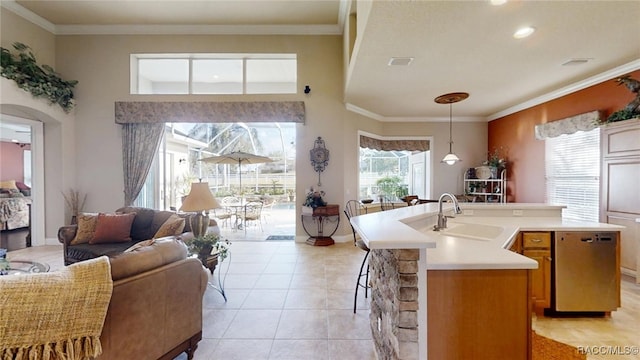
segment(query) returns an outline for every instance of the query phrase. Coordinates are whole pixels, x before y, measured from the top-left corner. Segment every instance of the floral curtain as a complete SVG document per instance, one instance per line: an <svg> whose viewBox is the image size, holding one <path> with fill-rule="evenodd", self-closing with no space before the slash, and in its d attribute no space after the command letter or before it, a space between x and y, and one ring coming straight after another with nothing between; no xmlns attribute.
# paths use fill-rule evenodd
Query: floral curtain
<svg viewBox="0 0 640 360"><path fill-rule="evenodd" d="M284 101L282 102L115 102L115 121L120 124L131 123L159 123L182 122L196 122L200 123L223 122L233 123L238 122L288 122L305 123L305 104L301 101Z"/></svg>
<svg viewBox="0 0 640 360"><path fill-rule="evenodd" d="M586 113L563 119L535 126L535 135L537 140L542 140L559 136L563 134L572 134L578 131L586 131L591 130L599 126L603 116L602 112L598 111L591 111L593 112Z"/></svg>
<svg viewBox="0 0 640 360"><path fill-rule="evenodd" d="M144 184L154 158L155 153L158 149L165 124L163 123L147 123L143 124L129 123L122 126L123 158L124 187L125 199L125 206L131 206L140 192Z"/></svg>
<svg viewBox="0 0 640 360"><path fill-rule="evenodd" d="M382 140L360 135L360 148L367 148L376 150L389 151L429 151L429 140Z"/></svg>

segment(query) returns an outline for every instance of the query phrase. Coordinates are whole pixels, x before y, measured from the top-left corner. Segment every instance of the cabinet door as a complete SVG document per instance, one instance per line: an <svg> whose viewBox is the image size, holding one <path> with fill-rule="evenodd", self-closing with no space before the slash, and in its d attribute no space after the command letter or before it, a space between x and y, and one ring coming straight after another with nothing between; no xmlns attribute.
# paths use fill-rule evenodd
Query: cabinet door
<svg viewBox="0 0 640 360"><path fill-rule="evenodd" d="M536 313L541 313L542 309L550 307L551 287L551 255L550 250L526 250L526 248L522 254L534 260L538 263L538 268L531 271L530 281L531 283L531 291Z"/></svg>
<svg viewBox="0 0 640 360"><path fill-rule="evenodd" d="M551 243L551 232L522 232L523 240L523 248L526 249L534 248L537 249L550 249Z"/></svg>

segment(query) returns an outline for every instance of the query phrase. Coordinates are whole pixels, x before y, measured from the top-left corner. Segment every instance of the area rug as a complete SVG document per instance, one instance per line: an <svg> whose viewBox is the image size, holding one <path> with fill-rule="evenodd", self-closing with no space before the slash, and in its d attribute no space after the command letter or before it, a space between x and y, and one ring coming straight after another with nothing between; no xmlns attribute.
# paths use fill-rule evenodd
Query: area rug
<svg viewBox="0 0 640 360"><path fill-rule="evenodd" d="M266 238L266 240L286 241L291 241L295 239L295 236L291 235L271 235Z"/></svg>
<svg viewBox="0 0 640 360"><path fill-rule="evenodd" d="M577 348L537 334L534 330L532 333L532 360L586 360L586 354L579 353Z"/></svg>

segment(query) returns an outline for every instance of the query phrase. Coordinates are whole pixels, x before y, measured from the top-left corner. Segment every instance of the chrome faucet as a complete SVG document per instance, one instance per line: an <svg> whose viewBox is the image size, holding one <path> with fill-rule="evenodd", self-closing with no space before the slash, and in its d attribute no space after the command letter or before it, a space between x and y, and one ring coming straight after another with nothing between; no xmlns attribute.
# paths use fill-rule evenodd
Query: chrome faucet
<svg viewBox="0 0 640 360"><path fill-rule="evenodd" d="M445 216L443 213L443 201L445 197L449 197L453 201L455 213L460 215L462 212L459 206L459 204L455 196L449 193L443 193L440 197L438 201L439 207L439 211L437 221L437 225L434 225L434 231L439 231L447 228L447 218L455 218L452 216Z"/></svg>

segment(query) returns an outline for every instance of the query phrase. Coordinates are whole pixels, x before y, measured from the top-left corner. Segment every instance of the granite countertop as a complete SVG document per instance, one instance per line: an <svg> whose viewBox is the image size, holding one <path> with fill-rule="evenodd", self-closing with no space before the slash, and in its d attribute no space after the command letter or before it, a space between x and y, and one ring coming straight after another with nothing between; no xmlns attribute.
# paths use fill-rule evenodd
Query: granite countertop
<svg viewBox="0 0 640 360"><path fill-rule="evenodd" d="M619 231L623 227L610 224L564 220L560 215L562 207L542 204L460 204L464 213L449 221L449 229L441 232L432 231L438 211L438 204L430 203L353 217L350 222L370 249L390 249L425 248L427 269L449 270L458 269L537 269L537 263L533 260L508 250L519 231ZM468 228L469 236L454 235L455 229L464 229L464 224L469 224ZM453 216L453 207L451 203L443 205L444 213ZM489 230L493 233L489 237L482 234L484 230ZM510 216L515 211L519 216ZM498 216L487 216L493 212ZM470 215L475 212L483 216Z"/></svg>

